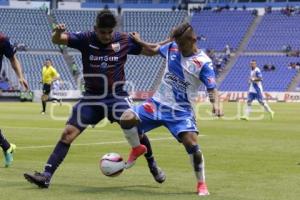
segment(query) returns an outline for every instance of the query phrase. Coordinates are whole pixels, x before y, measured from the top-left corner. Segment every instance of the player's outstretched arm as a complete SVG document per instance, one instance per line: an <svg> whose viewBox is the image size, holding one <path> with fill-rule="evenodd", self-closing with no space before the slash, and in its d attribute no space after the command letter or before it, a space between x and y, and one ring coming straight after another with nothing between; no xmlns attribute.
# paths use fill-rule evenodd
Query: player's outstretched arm
<svg viewBox="0 0 300 200"><path fill-rule="evenodd" d="M212 89L207 89L208 95L213 108L212 107L212 112L215 116L220 117L222 117L224 114L222 109L221 106L219 98L218 92L216 88Z"/></svg>
<svg viewBox="0 0 300 200"><path fill-rule="evenodd" d="M163 41L156 43L149 43L144 41L140 38L140 34L136 32L131 32L133 33L129 33L130 37L137 43L142 47L142 51L141 54L144 55L149 56L153 56L159 54L159 48L163 45L169 43L167 42L171 42L171 38L170 40L169 38Z"/></svg>
<svg viewBox="0 0 300 200"><path fill-rule="evenodd" d="M9 59L12 67L16 74L22 87L26 90L30 89L29 88L28 84L23 75L22 69L20 63L15 55Z"/></svg>
<svg viewBox="0 0 300 200"><path fill-rule="evenodd" d="M53 29L52 36L52 42L55 44L63 45L67 45L68 43L68 37L66 33L65 32L66 28L64 24L57 24L55 28Z"/></svg>

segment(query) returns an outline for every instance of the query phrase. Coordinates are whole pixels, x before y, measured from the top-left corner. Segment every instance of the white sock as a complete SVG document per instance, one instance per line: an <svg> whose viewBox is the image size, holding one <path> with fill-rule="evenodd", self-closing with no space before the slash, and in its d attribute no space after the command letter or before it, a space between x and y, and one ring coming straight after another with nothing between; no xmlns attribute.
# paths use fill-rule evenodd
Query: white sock
<svg viewBox="0 0 300 200"><path fill-rule="evenodd" d="M264 107L265 111L270 113L273 112L267 103L263 102L260 104Z"/></svg>
<svg viewBox="0 0 300 200"><path fill-rule="evenodd" d="M138 131L137 127L134 127L130 129L122 129L125 135L125 137L130 145L131 145L132 148L136 147L140 145L139 134L138 136Z"/></svg>
<svg viewBox="0 0 300 200"><path fill-rule="evenodd" d="M252 110L251 105L249 106L248 104L245 110L245 116L249 117L251 110Z"/></svg>
<svg viewBox="0 0 300 200"><path fill-rule="evenodd" d="M202 161L199 165L199 167L200 171L195 171L195 169L194 169L196 178L198 182L205 182L205 169L204 169L205 167L203 153L202 156ZM188 155L190 156L191 163L193 168L194 168L194 157L193 154Z"/></svg>

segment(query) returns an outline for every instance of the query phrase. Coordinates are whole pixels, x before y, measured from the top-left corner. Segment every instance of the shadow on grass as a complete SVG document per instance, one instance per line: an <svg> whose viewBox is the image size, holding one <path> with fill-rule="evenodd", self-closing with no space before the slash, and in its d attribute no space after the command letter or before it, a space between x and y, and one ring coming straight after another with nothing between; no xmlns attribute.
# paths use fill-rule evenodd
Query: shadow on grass
<svg viewBox="0 0 300 200"><path fill-rule="evenodd" d="M117 192L121 194L143 196L143 195L148 196L153 196L172 195L189 195L194 194L193 192L181 191L178 190L178 188L173 188L174 192L167 191L158 185L159 186L147 185L142 185L134 184L136 185L131 185L127 184L129 185L118 186L108 187L102 187L84 186L80 186L80 187L78 191L79 193L100 194L105 195L112 194Z"/></svg>

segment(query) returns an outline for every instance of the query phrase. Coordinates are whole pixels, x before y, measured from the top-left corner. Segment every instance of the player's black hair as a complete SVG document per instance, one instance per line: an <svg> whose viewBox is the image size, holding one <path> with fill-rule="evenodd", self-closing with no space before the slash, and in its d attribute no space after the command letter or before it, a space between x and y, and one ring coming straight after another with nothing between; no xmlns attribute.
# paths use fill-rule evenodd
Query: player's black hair
<svg viewBox="0 0 300 200"><path fill-rule="evenodd" d="M193 30L192 26L187 22L183 22L185 23L182 23L175 28L172 34L172 36L174 39L178 39L180 37L190 28Z"/></svg>
<svg viewBox="0 0 300 200"><path fill-rule="evenodd" d="M116 18L112 12L106 9L101 11L97 14L96 21L96 27L101 28L113 28L117 25L117 21Z"/></svg>

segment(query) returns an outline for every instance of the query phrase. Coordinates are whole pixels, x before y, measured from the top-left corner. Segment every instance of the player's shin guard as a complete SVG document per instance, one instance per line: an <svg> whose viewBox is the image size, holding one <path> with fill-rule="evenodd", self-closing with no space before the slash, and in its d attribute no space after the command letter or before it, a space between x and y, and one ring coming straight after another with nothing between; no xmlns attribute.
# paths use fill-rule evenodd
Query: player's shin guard
<svg viewBox="0 0 300 200"><path fill-rule="evenodd" d="M0 129L0 145L4 152L5 152L10 148L10 144L9 143L2 133Z"/></svg>
<svg viewBox="0 0 300 200"><path fill-rule="evenodd" d="M123 129L123 131L125 135L125 137L130 145L131 145L132 148L134 148L140 145L140 141L138 133L138 130L136 126L133 127L129 129Z"/></svg>
<svg viewBox="0 0 300 200"><path fill-rule="evenodd" d="M64 142L59 141L56 146L54 150L50 156L48 160L46 166L45 164L44 174L48 176L52 176L56 170L62 162L66 156L70 147L70 144L62 143Z"/></svg>

